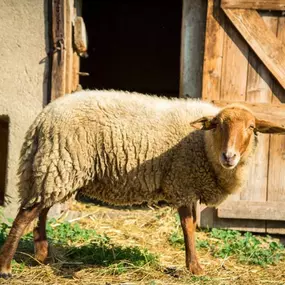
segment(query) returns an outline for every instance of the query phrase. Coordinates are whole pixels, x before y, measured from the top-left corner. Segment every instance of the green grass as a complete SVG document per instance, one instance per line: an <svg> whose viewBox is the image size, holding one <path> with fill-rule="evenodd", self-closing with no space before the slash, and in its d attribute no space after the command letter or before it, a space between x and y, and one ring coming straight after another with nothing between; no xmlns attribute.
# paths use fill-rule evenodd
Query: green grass
<svg viewBox="0 0 285 285"><path fill-rule="evenodd" d="M54 220L50 220L47 224L47 235L50 243L59 251L61 262L63 259L66 264L70 263L83 264L104 266L108 266L113 273L119 274L125 272L127 269L141 267L146 265L155 266L158 264L158 257L147 250L143 248L136 247L120 246L112 243L112 241L105 235L98 235L95 230L82 228L78 223L72 223L65 222L56 224ZM19 251L27 252L32 254L33 250L33 238L31 233L23 237L19 246ZM11 226L3 222L0 226L0 246L2 245Z"/></svg>
<svg viewBox="0 0 285 285"><path fill-rule="evenodd" d="M206 239L196 239L196 244L197 248L207 250L215 257L225 259L231 256L237 259L237 261L244 264L265 266L271 264L275 264L285 259L285 251L284 247L281 243L274 240L269 236L263 237L254 235L248 232L244 233L233 230L215 229L205 231ZM184 247L184 243L183 236L180 229L175 230L177 231L172 232L169 238L170 245Z"/></svg>

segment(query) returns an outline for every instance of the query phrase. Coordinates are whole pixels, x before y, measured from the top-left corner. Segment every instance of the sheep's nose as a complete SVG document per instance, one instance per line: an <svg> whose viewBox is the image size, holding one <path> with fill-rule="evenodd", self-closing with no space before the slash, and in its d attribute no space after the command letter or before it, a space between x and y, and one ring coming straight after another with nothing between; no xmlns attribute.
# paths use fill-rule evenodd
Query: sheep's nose
<svg viewBox="0 0 285 285"><path fill-rule="evenodd" d="M229 162L235 159L236 158L236 154L231 152L224 152L222 153L223 157L224 160Z"/></svg>

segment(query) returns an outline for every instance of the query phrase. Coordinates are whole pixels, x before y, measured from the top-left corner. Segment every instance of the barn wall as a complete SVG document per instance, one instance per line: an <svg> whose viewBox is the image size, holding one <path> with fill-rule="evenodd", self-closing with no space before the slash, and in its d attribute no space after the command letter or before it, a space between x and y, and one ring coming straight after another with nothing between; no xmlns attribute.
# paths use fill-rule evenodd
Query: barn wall
<svg viewBox="0 0 285 285"><path fill-rule="evenodd" d="M13 217L17 208L17 176L16 176L19 154L25 133L37 114L38 114L47 100L47 89L48 63L45 58L48 46L47 1L41 0L2 0L0 3L0 65L0 116L8 117L9 125L8 154L6 184L6 192L12 199L12 203L5 207L6 214Z"/></svg>

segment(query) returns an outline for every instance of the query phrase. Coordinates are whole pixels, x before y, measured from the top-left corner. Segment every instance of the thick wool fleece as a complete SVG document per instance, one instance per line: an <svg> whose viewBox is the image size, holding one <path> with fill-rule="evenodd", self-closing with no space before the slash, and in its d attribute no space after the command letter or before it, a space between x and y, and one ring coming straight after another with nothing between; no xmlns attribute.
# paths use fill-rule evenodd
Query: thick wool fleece
<svg viewBox="0 0 285 285"><path fill-rule="evenodd" d="M216 115L219 109L208 103L191 100L161 98L139 94L120 91L95 91L83 91L65 96L49 104L39 115L28 131L21 153L19 172L20 179L19 186L22 207L28 207L38 202L42 202L47 207L65 200L78 189L87 195L115 205L128 205L165 200L177 207L200 199L204 203L217 204L226 198L229 193L219 184L205 150L204 131L193 130L190 123L203 116Z"/></svg>

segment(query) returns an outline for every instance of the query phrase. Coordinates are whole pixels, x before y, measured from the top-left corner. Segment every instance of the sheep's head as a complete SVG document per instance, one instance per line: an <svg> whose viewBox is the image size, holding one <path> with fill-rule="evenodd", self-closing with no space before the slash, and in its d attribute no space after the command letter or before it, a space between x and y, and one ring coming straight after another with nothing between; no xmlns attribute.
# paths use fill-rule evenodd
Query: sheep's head
<svg viewBox="0 0 285 285"><path fill-rule="evenodd" d="M257 132L272 134L281 133L285 133L285 127L281 126L269 121L261 120L256 118L251 111L241 106L233 105L225 108L220 111L216 117L203 117L190 124L194 127L201 130L212 130L214 148L217 152L220 164L225 168L232 169L236 167L240 161L250 153L254 144L254 137Z"/></svg>

